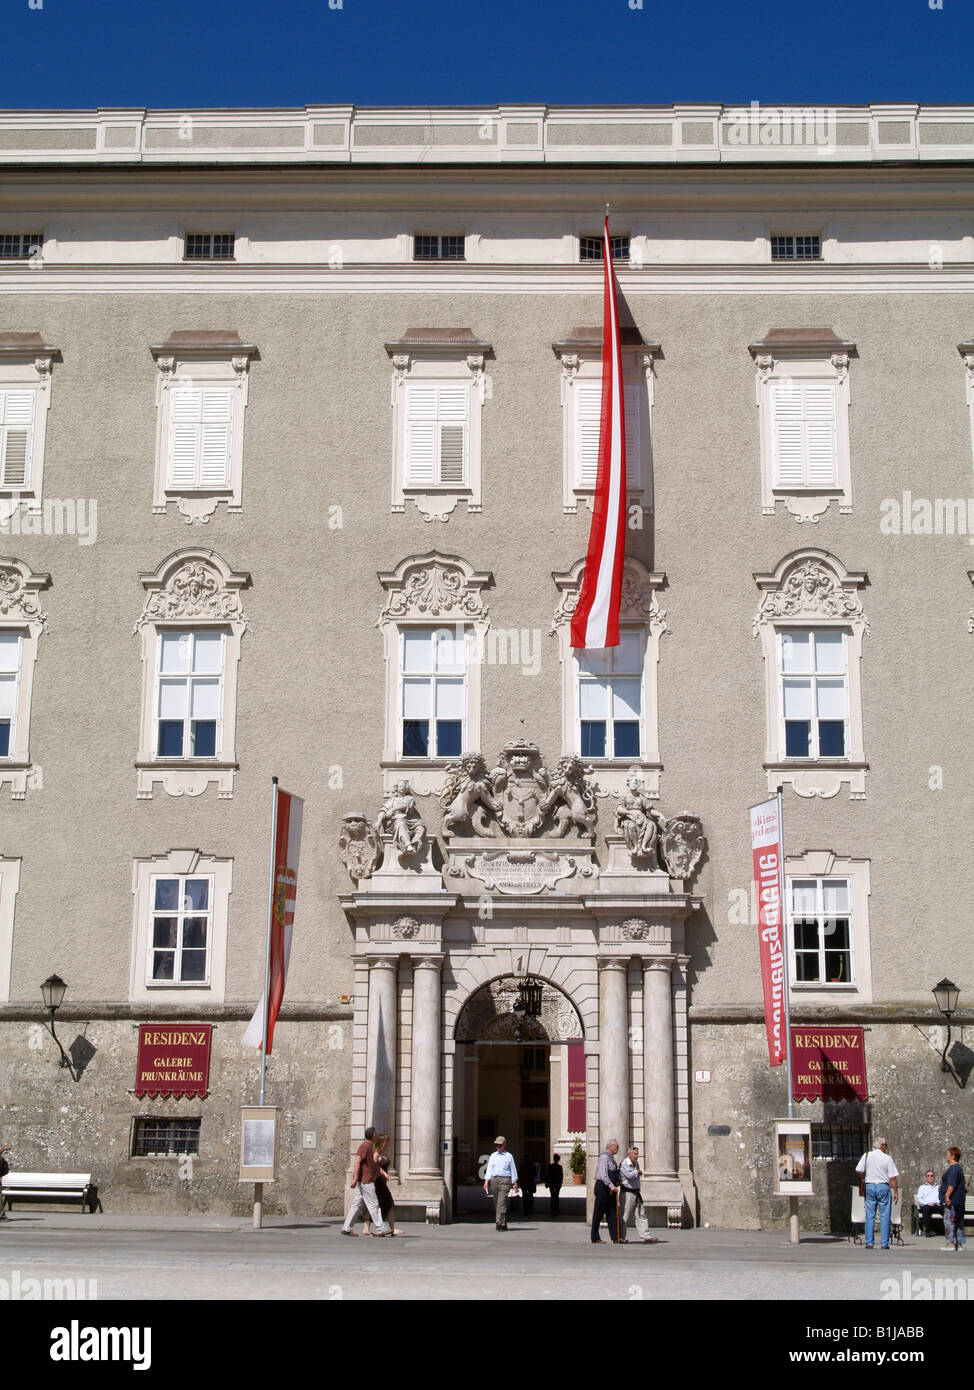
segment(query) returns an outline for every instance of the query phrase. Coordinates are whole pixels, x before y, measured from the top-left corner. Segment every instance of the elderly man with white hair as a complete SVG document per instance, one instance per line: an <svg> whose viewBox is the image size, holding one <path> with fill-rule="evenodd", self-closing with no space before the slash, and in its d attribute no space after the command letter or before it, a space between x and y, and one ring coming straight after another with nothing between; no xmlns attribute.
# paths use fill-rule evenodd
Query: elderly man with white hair
<svg viewBox="0 0 974 1390"><path fill-rule="evenodd" d="M898 1171L892 1159L887 1152L887 1140L883 1137L876 1137L872 1151L863 1154L855 1170L860 1174L860 1190L865 1198L865 1247L872 1250L874 1243L876 1209L879 1208L881 1245L883 1249L890 1249L891 1216L893 1203L898 1194Z"/></svg>
<svg viewBox="0 0 974 1390"><path fill-rule="evenodd" d="M601 1243L599 1228L604 1216L607 1222L612 1243L620 1243L621 1237L618 1221L619 1209L620 1172L616 1159L620 1147L617 1139L611 1139L599 1155L595 1172L593 1214L591 1230L591 1243Z"/></svg>

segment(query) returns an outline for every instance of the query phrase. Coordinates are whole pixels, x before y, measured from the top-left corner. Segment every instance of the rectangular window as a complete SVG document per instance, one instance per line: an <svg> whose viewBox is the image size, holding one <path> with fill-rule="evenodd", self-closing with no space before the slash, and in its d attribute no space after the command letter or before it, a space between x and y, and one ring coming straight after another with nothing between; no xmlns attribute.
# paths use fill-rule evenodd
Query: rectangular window
<svg viewBox="0 0 974 1390"><path fill-rule="evenodd" d="M854 970L850 880L845 878L788 878L790 939L792 946L792 981L796 984L848 985L854 983Z"/></svg>
<svg viewBox="0 0 974 1390"><path fill-rule="evenodd" d="M466 654L465 631L452 629L406 628L400 634L400 679L401 691L399 752L402 757L446 758L459 756L465 745L466 711Z"/></svg>
<svg viewBox="0 0 974 1390"><path fill-rule="evenodd" d="M600 235L582 235L579 241L579 253L581 261L596 261L601 262L603 258L604 237ZM630 256L630 235L610 235L611 254L613 261L628 261Z"/></svg>
<svg viewBox="0 0 974 1390"><path fill-rule="evenodd" d="M802 381L786 378L771 383L771 416L774 487L815 488L834 488L839 487L836 384L828 381Z"/></svg>
<svg viewBox="0 0 974 1390"><path fill-rule="evenodd" d="M232 450L233 410L234 389L230 387L191 387L176 385L170 391L170 415L166 485L168 489L229 490Z"/></svg>
<svg viewBox="0 0 974 1390"><path fill-rule="evenodd" d="M804 261L821 259L821 239L819 234L771 235L771 257L773 261Z"/></svg>
<svg viewBox="0 0 974 1390"><path fill-rule="evenodd" d="M0 234L0 260L27 260L43 251L43 233L14 233L12 234Z"/></svg>
<svg viewBox="0 0 974 1390"><path fill-rule="evenodd" d="M416 234L414 238L413 256L415 260L442 260L461 261L465 259L465 235L447 234Z"/></svg>
<svg viewBox="0 0 974 1390"><path fill-rule="evenodd" d="M410 384L406 386L406 462L404 487L464 486L468 476L468 456L470 387L465 383L451 385L428 385Z"/></svg>
<svg viewBox="0 0 974 1390"><path fill-rule="evenodd" d="M0 488L18 491L29 486L37 393L33 390L0 390Z"/></svg>
<svg viewBox="0 0 974 1390"><path fill-rule="evenodd" d="M224 233L187 233L185 244L185 259L198 260L230 260L234 259L235 235L232 231Z"/></svg>
<svg viewBox="0 0 974 1390"><path fill-rule="evenodd" d="M642 635L634 630L620 633L620 646L599 651L581 651L576 654L578 679L579 751L583 757L627 759L640 758L642 750L642 682L643 650Z"/></svg>
<svg viewBox="0 0 974 1390"><path fill-rule="evenodd" d="M589 490L595 488L597 479L599 436L600 432L602 385L601 381L576 381L574 386L575 406L575 488ZM642 486L640 459L640 421L643 390L637 383L623 384L623 403L625 430L627 488L637 490Z"/></svg>
<svg viewBox="0 0 974 1390"><path fill-rule="evenodd" d="M821 1124L813 1122L811 1127L812 1157L855 1164L870 1147L868 1126L832 1124Z"/></svg>
<svg viewBox="0 0 974 1390"><path fill-rule="evenodd" d="M207 876L189 876L167 877L152 877L150 886L152 909L148 983L207 984L209 977L209 957L211 938L213 879Z"/></svg>
<svg viewBox="0 0 974 1390"><path fill-rule="evenodd" d="M201 1124L200 1118L137 1117L134 1122L132 1157L176 1156L186 1154L198 1154Z"/></svg>
<svg viewBox="0 0 974 1390"><path fill-rule="evenodd" d="M225 642L223 630L204 629L192 631L160 631L158 646L155 755L164 758L214 758L221 752Z"/></svg>
<svg viewBox="0 0 974 1390"><path fill-rule="evenodd" d="M837 628L818 631L789 629L778 632L779 668L782 721L781 743L784 757L800 759L845 759L849 745L849 708L846 634Z"/></svg>
<svg viewBox="0 0 974 1390"><path fill-rule="evenodd" d="M10 757L15 746L16 716L18 703L22 652L22 636L18 632L0 632L0 758Z"/></svg>

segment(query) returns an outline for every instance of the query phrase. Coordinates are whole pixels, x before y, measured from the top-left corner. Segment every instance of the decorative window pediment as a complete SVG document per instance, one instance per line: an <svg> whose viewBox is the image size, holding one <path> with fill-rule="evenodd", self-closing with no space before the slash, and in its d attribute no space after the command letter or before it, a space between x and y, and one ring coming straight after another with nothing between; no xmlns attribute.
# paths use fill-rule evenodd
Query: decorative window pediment
<svg viewBox="0 0 974 1390"><path fill-rule="evenodd" d="M756 399L760 414L761 496L763 514L773 514L779 501L800 521L817 521L834 498L841 514L852 511L851 465L849 443L849 361L856 344L838 337L831 329L774 329L748 347L757 368Z"/></svg>
<svg viewBox="0 0 974 1390"><path fill-rule="evenodd" d="M52 364L60 359L59 350L45 343L40 332L26 333L0 333L0 516L5 522L22 506L30 510L38 510L42 499L47 417L50 408Z"/></svg>
<svg viewBox="0 0 974 1390"><path fill-rule="evenodd" d="M51 586L50 574L32 572L24 561L0 556L0 786L9 783L13 799L24 800L28 788L37 782L40 773L32 765L30 753L30 726L34 669L39 638L47 628L47 616L38 605L39 594Z"/></svg>
<svg viewBox="0 0 974 1390"><path fill-rule="evenodd" d="M239 595L250 583L250 575L232 570L213 551L193 549L175 552L153 573L140 576L148 595L135 629L140 636L143 666L143 702L138 762L138 798L149 799L157 782L171 795L199 795L214 781L221 799L231 797L236 766L235 743L236 685L241 639L247 625Z"/></svg>
<svg viewBox="0 0 974 1390"><path fill-rule="evenodd" d="M852 800L864 798L866 764L863 743L860 673L862 638L870 630L859 593L867 582L866 574L848 571L834 556L817 549L801 549L784 558L774 572L753 575L762 595L753 624L754 635L760 637L765 664L767 730L765 760L769 791L787 781L800 796L830 798L846 783Z"/></svg>
<svg viewBox="0 0 974 1390"><path fill-rule="evenodd" d="M164 513L170 503L175 504L188 523L207 522L221 501L231 513L241 509L244 430L250 361L258 356L256 347L242 343L236 330L189 330L173 332L165 342L150 348L160 373L157 382L157 437L153 512Z"/></svg>
<svg viewBox="0 0 974 1390"><path fill-rule="evenodd" d="M575 514L582 499L591 510L596 482L602 382L602 337L600 328L576 328L569 337L551 346L562 367L561 398L563 417L563 510ZM621 329L627 472L627 492L630 502L651 508L653 493L652 463L652 409L654 394L654 360L662 354L659 343L644 343L637 329Z"/></svg>
<svg viewBox="0 0 974 1390"><path fill-rule="evenodd" d="M588 653L581 662L570 646L570 621L578 602L585 562L584 556L567 571L551 575L561 595L550 632L558 637L562 674L563 746L595 764L598 794L624 795L626 777L632 765L641 768L647 795L659 797L661 769L658 721L658 672L660 636L670 630L657 596L665 581L665 574L649 572L634 556L625 559L620 612L621 645L602 654Z"/></svg>
<svg viewBox="0 0 974 1390"><path fill-rule="evenodd" d="M385 790L390 791L406 770L413 790L424 795L440 787L443 768L452 757L480 745L482 661L475 657L483 649L489 623L484 591L494 583L490 572L477 572L463 559L433 551L405 558L394 570L377 575L387 597L376 624L382 632L386 667L386 708L383 765Z"/></svg>
<svg viewBox="0 0 974 1390"><path fill-rule="evenodd" d="M481 512L482 409L489 390L484 364L494 353L489 343L478 340L469 328L413 328L399 340L384 344L394 366L391 402L394 413L393 438L392 512L404 512L407 499L413 501L425 520L447 520L460 500L466 500L468 512Z"/></svg>

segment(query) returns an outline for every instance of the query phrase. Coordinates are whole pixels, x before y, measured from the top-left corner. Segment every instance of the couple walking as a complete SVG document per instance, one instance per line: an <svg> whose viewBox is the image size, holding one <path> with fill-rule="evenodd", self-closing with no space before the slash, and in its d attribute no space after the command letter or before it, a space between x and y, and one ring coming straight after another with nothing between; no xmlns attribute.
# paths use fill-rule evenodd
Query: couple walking
<svg viewBox="0 0 974 1390"><path fill-rule="evenodd" d="M599 1230L602 1219L606 1218L611 1242L626 1243L625 1230L633 1218L642 1243L657 1243L656 1238L649 1234L649 1223L641 1197L640 1184L639 1148L632 1146L620 1165L616 1161L620 1146L617 1140L611 1139L598 1157L594 1186L594 1205L591 1232L591 1243L602 1243Z"/></svg>
<svg viewBox="0 0 974 1390"><path fill-rule="evenodd" d="M390 1161L388 1156L384 1151L389 1140L388 1134L377 1137L373 1126L365 1130L363 1143L358 1147L349 1186L357 1192L342 1227L342 1234L355 1237L358 1233L352 1228L360 1215L365 1217L366 1234L378 1237L398 1234L393 1221L394 1204L387 1177Z"/></svg>

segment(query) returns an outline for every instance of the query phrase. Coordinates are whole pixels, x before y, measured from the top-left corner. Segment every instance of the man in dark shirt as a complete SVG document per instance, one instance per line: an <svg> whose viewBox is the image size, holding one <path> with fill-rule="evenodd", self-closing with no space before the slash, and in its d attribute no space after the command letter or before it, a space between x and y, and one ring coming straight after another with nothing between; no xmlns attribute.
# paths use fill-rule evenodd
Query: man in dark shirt
<svg viewBox="0 0 974 1390"><path fill-rule="evenodd" d="M554 1154L552 1162L547 1167L545 1181L549 1191L550 1201L550 1216L555 1217L560 1216L560 1192L563 1182L563 1171L558 1154Z"/></svg>
<svg viewBox="0 0 974 1390"><path fill-rule="evenodd" d="M948 1166L942 1176L940 1187L940 1197L943 1208L946 1242L943 1250L955 1250L966 1247L964 1224L966 1189L964 1173L960 1165L961 1149L951 1145L946 1152Z"/></svg>
<svg viewBox="0 0 974 1390"><path fill-rule="evenodd" d="M343 1225L342 1233L348 1236L358 1235L352 1228L356 1220L367 1210L371 1224L371 1234L375 1236L385 1236L390 1234L390 1229L383 1219L376 1193L375 1183L378 1164L372 1144L376 1131L371 1126L365 1130L364 1141L358 1148L354 1162L350 1188L357 1190Z"/></svg>
<svg viewBox="0 0 974 1390"><path fill-rule="evenodd" d="M620 1174L616 1159L619 1149L618 1141L614 1139L609 1141L598 1157L594 1186L594 1202L591 1232L592 1243L601 1243L599 1232L602 1217L606 1218L610 1236L613 1243L619 1243L620 1237L617 1221Z"/></svg>

